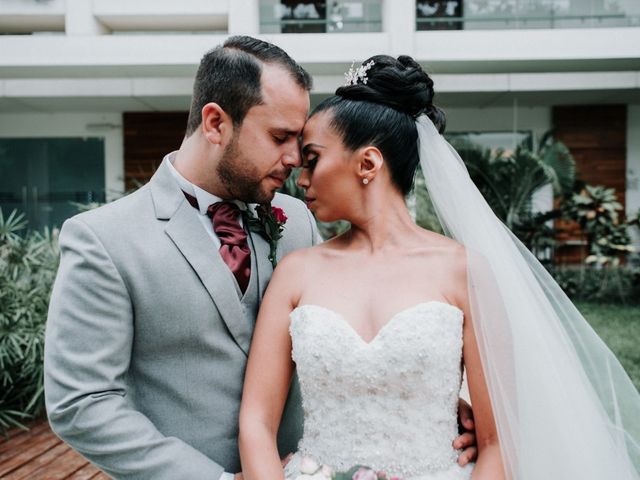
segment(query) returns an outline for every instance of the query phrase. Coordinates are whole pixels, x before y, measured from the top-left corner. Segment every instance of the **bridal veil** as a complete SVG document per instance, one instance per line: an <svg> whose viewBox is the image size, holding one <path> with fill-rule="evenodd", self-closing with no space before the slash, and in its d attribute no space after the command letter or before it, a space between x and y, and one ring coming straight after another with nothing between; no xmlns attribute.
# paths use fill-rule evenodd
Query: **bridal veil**
<svg viewBox="0 0 640 480"><path fill-rule="evenodd" d="M469 291L472 317L496 421L507 478L521 480L628 480L640 478L640 396L618 361L536 258L496 217L472 181L459 155L438 132L429 118L423 114L416 120L419 142L420 162L430 196L446 234L465 246L467 253Z"/></svg>

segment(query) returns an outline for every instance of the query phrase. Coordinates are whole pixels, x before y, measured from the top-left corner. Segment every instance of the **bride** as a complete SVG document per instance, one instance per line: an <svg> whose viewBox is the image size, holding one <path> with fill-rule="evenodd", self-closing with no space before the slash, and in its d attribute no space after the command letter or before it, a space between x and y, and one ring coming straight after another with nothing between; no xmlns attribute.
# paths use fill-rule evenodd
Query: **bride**
<svg viewBox="0 0 640 480"><path fill-rule="evenodd" d="M347 75L347 84L313 110L303 132L303 169L298 183L306 189L306 203L320 221L349 220L351 230L321 245L289 255L277 267L259 313L246 374L240 418L240 450L245 479L292 479L325 466L324 472L346 472L358 465L404 480L521 479L639 479L640 397L619 364L552 279L520 242L498 221L471 182L461 160L441 135L446 124L443 112L433 105L433 82L411 57L374 56ZM276 445L276 433L294 368L300 380L305 421L299 449L283 471ZM466 370L474 413L478 450L476 465L458 466L453 441L457 434L456 410L462 367ZM420 163L430 195L447 236L424 230L414 224L404 202Z"/></svg>

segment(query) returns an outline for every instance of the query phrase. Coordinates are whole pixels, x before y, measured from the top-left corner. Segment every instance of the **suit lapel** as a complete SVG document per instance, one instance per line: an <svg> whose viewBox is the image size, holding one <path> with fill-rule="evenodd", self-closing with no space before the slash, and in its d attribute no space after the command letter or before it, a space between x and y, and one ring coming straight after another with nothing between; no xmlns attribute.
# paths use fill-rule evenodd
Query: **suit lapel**
<svg viewBox="0 0 640 480"><path fill-rule="evenodd" d="M264 238L262 235L256 232L250 231L249 236L251 242L256 256L255 261L257 271L255 272L259 290L258 294L259 302L263 298L264 292L273 272L273 268L269 259L270 247L269 243Z"/></svg>
<svg viewBox="0 0 640 480"><path fill-rule="evenodd" d="M259 301L261 301L265 291L273 272L273 267L269 259L270 249L270 244L260 233L249 230L249 237L256 255L257 272L256 272L259 290ZM258 216L255 210L255 205L249 205L248 207L251 211L254 217Z"/></svg>
<svg viewBox="0 0 640 480"><path fill-rule="evenodd" d="M205 230L193 208L186 200L173 178L167 178L171 173L166 165L162 165L152 180L152 193L158 219L170 217L164 230L194 270L215 304L221 317L235 341L246 354L248 354L253 325L250 325L240 303L232 274L216 250L215 245ZM166 209L170 204L174 209L177 201L177 208L171 213Z"/></svg>

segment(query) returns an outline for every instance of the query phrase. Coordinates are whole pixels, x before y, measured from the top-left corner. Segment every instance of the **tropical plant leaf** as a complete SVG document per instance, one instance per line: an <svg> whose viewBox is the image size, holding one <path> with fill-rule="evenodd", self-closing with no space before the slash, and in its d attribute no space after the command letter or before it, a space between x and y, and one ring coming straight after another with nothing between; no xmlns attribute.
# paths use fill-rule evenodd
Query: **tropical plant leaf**
<svg viewBox="0 0 640 480"><path fill-rule="evenodd" d="M575 184L576 176L576 167L575 162L568 148L563 144L559 142L555 142L543 150L544 151L540 157L544 165L548 166L548 175L550 176L555 195L567 196L572 192Z"/></svg>
<svg viewBox="0 0 640 480"><path fill-rule="evenodd" d="M0 208L0 243L18 238L17 233L25 228L27 224L24 213L18 213L18 211L14 209L5 220L2 210Z"/></svg>

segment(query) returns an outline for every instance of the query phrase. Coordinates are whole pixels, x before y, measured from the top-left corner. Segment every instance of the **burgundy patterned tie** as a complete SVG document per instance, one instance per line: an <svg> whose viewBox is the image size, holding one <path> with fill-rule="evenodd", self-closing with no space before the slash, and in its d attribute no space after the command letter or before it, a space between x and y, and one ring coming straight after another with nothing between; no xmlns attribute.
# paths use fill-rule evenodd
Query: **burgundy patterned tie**
<svg viewBox="0 0 640 480"><path fill-rule="evenodd" d="M241 213L239 208L236 204L229 202L219 202L209 206L207 210L207 215L212 219L214 230L221 242L220 253L223 259L234 275L242 292L246 291L250 279L251 267L250 251L247 240L247 234L241 226L239 220Z"/></svg>
<svg viewBox="0 0 640 480"><path fill-rule="evenodd" d="M247 234L241 226L239 220L241 213L240 209L236 204L224 201L212 204L207 209L207 215L211 218L214 230L221 243L219 251L222 258L229 268L235 277L242 292L246 291L249 282L251 271L251 266L250 251L247 240ZM194 208L198 208L198 203L196 198L184 192L185 196L189 202Z"/></svg>

